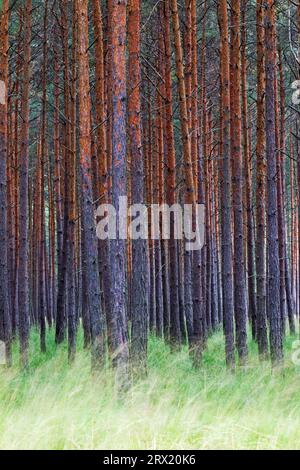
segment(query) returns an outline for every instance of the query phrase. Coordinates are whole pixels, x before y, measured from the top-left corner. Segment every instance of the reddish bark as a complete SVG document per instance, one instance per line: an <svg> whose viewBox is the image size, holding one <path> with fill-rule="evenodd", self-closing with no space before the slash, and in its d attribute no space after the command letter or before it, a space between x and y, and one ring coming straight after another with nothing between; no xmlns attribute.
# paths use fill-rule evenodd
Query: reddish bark
<svg viewBox="0 0 300 470"><path fill-rule="evenodd" d="M117 218L120 211L119 197L126 196L126 7L127 3L126 0L112 0L111 5L112 48L111 52L112 64L111 86L112 104L112 201L117 213ZM113 363L117 370L117 374L122 384L127 382L128 370L128 344L126 298L126 244L124 240L119 238L110 241L111 296L112 300L111 310L113 325ZM117 222L117 231L119 231L119 225Z"/></svg>
<svg viewBox="0 0 300 470"><path fill-rule="evenodd" d="M131 157L132 179L132 204L144 204L144 170L141 133L141 106L140 83L141 79L140 60L140 40L139 36L140 26L140 0L129 0L128 7L128 35L129 69L128 125L129 135L129 148ZM140 239L132 241L132 283L131 287L133 295L131 303L132 327L131 351L134 365L145 371L147 366L147 342L149 293L147 241Z"/></svg>
<svg viewBox="0 0 300 470"><path fill-rule="evenodd" d="M88 42L88 0L77 0L78 27L78 90L79 112L79 134L81 189L81 197L82 225L84 241L83 268L85 270L87 285L87 298L90 316L92 349L92 363L93 367L98 367L103 364L105 351L104 330L104 319L101 305L100 284L98 265L98 255L93 206L92 195L91 162L91 139L90 135L91 131L90 111L91 109L89 75Z"/></svg>
<svg viewBox="0 0 300 470"><path fill-rule="evenodd" d="M248 106L247 71L247 14L248 0L243 0L242 4L241 29L241 68L242 80L241 84L242 94L242 108L243 130L243 154L244 160L243 162L245 170L244 172L246 181L244 194L245 196L245 208L246 216L244 220L246 240L245 247L247 254L248 294L249 318L251 322L252 332L253 339L257 339L257 322L256 299L255 257L254 250L255 246L254 241L253 192L252 183L252 166L251 143L251 139L249 139L250 121L248 116L249 110Z"/></svg>
<svg viewBox="0 0 300 470"><path fill-rule="evenodd" d="M264 42L265 38L264 23L264 10L262 0L257 0L256 13L257 53L257 119L256 124L257 130L256 153L257 164L256 183L256 225L257 229L256 238L256 265L257 287L257 330L258 348L260 357L264 358L268 353L267 323L266 308L266 208L265 204L266 198L266 170L265 147L265 59Z"/></svg>
<svg viewBox="0 0 300 470"><path fill-rule="evenodd" d="M9 5L8 0L3 0L0 12L0 84L1 88L0 103L0 264L0 339L5 342L6 350L6 361L7 365L11 365L11 337L12 333L11 328L11 321L9 307L9 296L8 273L7 267L8 255L7 222L7 170L8 150L7 127L8 99L8 33Z"/></svg>
<svg viewBox="0 0 300 470"><path fill-rule="evenodd" d="M177 0L170 0L170 5L172 16L172 20L175 52L176 72L177 77L179 101L181 132L183 151L184 177L184 200L185 204L190 204L193 208L195 203L194 181L192 169L191 146L189 128L188 109L187 105L186 88L184 73L183 54L178 7ZM193 311L192 286L191 252L185 250L184 257L185 268L184 275L185 312L188 334L191 343L193 334Z"/></svg>
<svg viewBox="0 0 300 470"><path fill-rule="evenodd" d="M230 87L231 125L230 130L231 150L233 203L234 235L234 306L236 325L236 336L237 348L240 362L245 363L248 354L247 343L247 316L246 295L244 243L243 238L244 231L243 227L242 166L241 129L242 125L241 106L241 57L240 53L241 47L241 38L240 31L241 11L240 0L233 0L231 6L231 26Z"/></svg>

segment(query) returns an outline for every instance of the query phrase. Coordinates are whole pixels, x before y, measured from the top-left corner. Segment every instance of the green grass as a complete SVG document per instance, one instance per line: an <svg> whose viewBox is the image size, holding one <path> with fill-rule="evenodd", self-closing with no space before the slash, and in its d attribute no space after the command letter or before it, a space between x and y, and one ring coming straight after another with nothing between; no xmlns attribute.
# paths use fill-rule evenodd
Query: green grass
<svg viewBox="0 0 300 470"><path fill-rule="evenodd" d="M21 373L17 366L9 370L0 367L0 449L205 449L300 449L300 368L293 365L291 359L293 338L288 338L286 346L286 362L284 370L273 372L268 363L260 365L257 359L256 346L251 343L249 367L232 374L225 370L222 334L218 334L210 340L204 358L203 368L197 371L193 369L186 350L174 354L160 341L154 338L150 341L148 378L135 385L121 398L117 396L111 371L107 371L99 376L93 376L90 371L90 355L82 348L82 335L78 340L78 352L75 364L69 368L66 358L66 346L56 349L51 332L47 337L48 351L43 357L38 351L38 334L33 332L31 343L31 364L29 373ZM15 363L19 360L15 351Z"/></svg>

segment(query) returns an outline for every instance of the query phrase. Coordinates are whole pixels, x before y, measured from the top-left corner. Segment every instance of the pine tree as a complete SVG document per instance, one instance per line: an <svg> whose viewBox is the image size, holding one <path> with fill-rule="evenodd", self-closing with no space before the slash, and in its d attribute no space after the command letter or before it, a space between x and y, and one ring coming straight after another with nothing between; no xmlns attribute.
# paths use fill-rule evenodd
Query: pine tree
<svg viewBox="0 0 300 470"><path fill-rule="evenodd" d="M240 362L244 363L247 357L247 314L246 297L244 244L243 235L244 231L243 226L242 175L241 128L242 127L241 106L241 39L240 32L241 8L239 0L233 0L231 14L231 49L230 62L231 60L230 75L231 127L230 126L231 134L230 138L231 142L232 180L233 199L234 253L234 307L236 323L236 339Z"/></svg>
<svg viewBox="0 0 300 470"><path fill-rule="evenodd" d="M101 366L104 360L105 349L104 330L104 320L101 303L99 271L98 268L98 255L96 235L92 194L91 163L91 124L90 119L91 117L90 108L91 110L89 76L88 41L88 4L87 0L78 0L77 4L78 30L78 90L79 112L79 137L80 159L81 193L81 205L82 218L81 223L84 248L83 255L83 268L85 271L87 286L87 297L90 319L92 350L92 364L94 368Z"/></svg>
<svg viewBox="0 0 300 470"><path fill-rule="evenodd" d="M29 115L30 69L31 47L31 15L32 1L27 0L24 13L24 40L23 63L23 80L21 102L21 111L22 117L20 135L21 146L20 151L20 183L19 198L20 208L19 219L20 235L18 277L18 286L19 290L18 294L20 326L19 326L21 354L21 360L23 367L28 367L29 331L30 326L29 315L29 281L28 258L29 245L28 236L28 208L29 182L28 177L29 155Z"/></svg>
<svg viewBox="0 0 300 470"><path fill-rule="evenodd" d="M267 170L267 227L268 261L267 267L268 277L268 311L270 322L270 346L272 363L276 364L281 362L283 358L283 350L280 305L280 282L279 259L278 228L277 197L277 179L275 129L275 82L276 78L275 73L276 66L275 45L275 3L271 0L266 0L265 5L265 62L266 84L266 148Z"/></svg>
<svg viewBox="0 0 300 470"><path fill-rule="evenodd" d="M111 29L112 39L111 54L112 80L110 84L112 100L112 157L112 203L116 210L118 219L120 212L119 198L126 196L126 49L126 0L113 0L111 7ZM127 319L126 290L126 247L125 240L119 238L110 241L110 273L112 306L111 304L112 328L113 363L117 370L117 379L126 386L128 375L128 361L129 357L128 344ZM117 235L120 228L117 222Z"/></svg>
<svg viewBox="0 0 300 470"><path fill-rule="evenodd" d="M232 247L230 197L231 199L230 160L230 92L229 88L230 80L229 37L228 32L228 17L227 4L226 0L221 0L219 4L218 13L219 24L221 40L221 49L220 53L221 57L221 107L222 127L221 125L222 136L220 173L221 177L221 223L222 257L222 280L223 302L223 312L226 346L226 361L229 368L233 367L235 362L234 347L234 324L233 285L233 266Z"/></svg>
<svg viewBox="0 0 300 470"><path fill-rule="evenodd" d="M257 286L257 330L258 348L260 357L264 358L268 353L267 323L266 306L266 209L266 171L265 148L265 57L264 42L265 38L264 21L264 9L262 0L257 0L256 15L257 49L257 120L256 124L257 128L256 155L257 162L256 203L256 225L257 229L256 238L256 264Z"/></svg>
<svg viewBox="0 0 300 470"><path fill-rule="evenodd" d="M0 11L0 252L1 264L0 268L1 272L0 277L0 339L5 342L6 350L6 361L7 365L11 365L11 339L12 334L11 327L11 321L9 308L8 271L7 265L8 259L7 220L7 174L6 174L8 155L7 123L8 103L8 35L9 5L8 0L5 0Z"/></svg>
<svg viewBox="0 0 300 470"><path fill-rule="evenodd" d="M140 0L129 0L128 5L128 27L129 73L128 77L129 81L128 114L129 146L131 156L132 176L132 204L144 204L144 178L143 157L141 135L141 106L140 83L141 79L140 60L140 40L137 32L140 31ZM131 348L133 365L145 370L147 365L148 315L149 295L148 270L148 256L147 241L143 239L139 239L132 242L132 284L131 288L133 293L131 305L132 325L132 350Z"/></svg>

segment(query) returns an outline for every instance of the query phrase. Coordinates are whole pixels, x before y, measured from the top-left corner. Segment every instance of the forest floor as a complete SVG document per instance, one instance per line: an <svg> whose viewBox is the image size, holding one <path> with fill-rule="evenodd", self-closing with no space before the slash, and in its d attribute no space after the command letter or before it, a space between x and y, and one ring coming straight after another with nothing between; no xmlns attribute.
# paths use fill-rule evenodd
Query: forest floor
<svg viewBox="0 0 300 470"><path fill-rule="evenodd" d="M31 363L29 373L21 373L16 365L10 371L0 365L0 449L151 449L300 449L300 367L292 363L294 337L286 340L286 361L284 370L273 372L268 363L259 364L255 343L250 344L250 359L248 367L233 374L226 371L224 364L224 347L222 335L218 334L210 339L201 370L194 370L186 350L173 354L159 339L151 338L149 350L149 377L134 386L121 398L117 398L114 388L112 373L108 370L101 376L92 376L90 370L90 354L83 350L81 333L78 340L78 352L74 365L70 368L67 363L66 344L56 350L52 332L47 336L48 350L46 355L37 354L39 341L37 333L33 333L31 341ZM19 360L15 350L15 363Z"/></svg>

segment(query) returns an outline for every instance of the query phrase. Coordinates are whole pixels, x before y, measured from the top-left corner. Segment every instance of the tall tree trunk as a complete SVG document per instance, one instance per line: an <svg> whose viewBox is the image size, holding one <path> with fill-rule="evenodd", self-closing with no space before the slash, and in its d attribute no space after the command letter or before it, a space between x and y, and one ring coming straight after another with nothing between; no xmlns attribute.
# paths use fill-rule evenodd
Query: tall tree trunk
<svg viewBox="0 0 300 470"><path fill-rule="evenodd" d="M111 10L112 44L111 56L112 60L112 134L113 138L112 143L112 202L117 214L117 220L119 215L124 216L120 211L119 198L126 196L126 12L127 0L112 0ZM117 240L110 240L111 297L112 301L111 310L113 325L113 364L117 370L117 380L120 380L120 385L126 384L128 377L128 344L126 298L126 245L125 240L121 239L119 232L119 223L117 223Z"/></svg>
<svg viewBox="0 0 300 470"><path fill-rule="evenodd" d="M196 199L198 204L203 203L202 186L198 180L202 170L198 171L198 165L201 167L199 147L199 133L198 129L200 124L198 116L198 58L197 35L197 4L196 0L191 0L192 42L192 61L191 70L192 74L191 85L192 134L191 139L191 153L193 161L194 183L196 191ZM193 266L192 270L193 274L193 326L194 330L193 335L193 355L194 365L198 366L201 362L203 346L203 319L204 313L202 275L201 277L202 263L202 254L200 250L196 250L193 254ZM206 1L204 7L204 15L206 15Z"/></svg>
<svg viewBox="0 0 300 470"><path fill-rule="evenodd" d="M68 206L69 202L69 184L68 180L69 166L69 161L72 157L71 153L70 98L69 59L68 46L69 29L68 18L68 4L66 0L62 0L61 5L61 24L62 46L62 56L64 64L63 73L64 83L64 111L65 119L63 137L64 141L63 154L63 171L64 176L63 207L62 238L62 247L61 258L58 262L58 285L57 300L56 323L56 343L59 344L64 341L68 316L68 311L69 303L67 303L66 295L68 287L68 281L67 277L69 269L68 242L69 226L68 222L69 210ZM71 300L75 297L71 294ZM71 293L73 287L71 287Z"/></svg>
<svg viewBox="0 0 300 470"><path fill-rule="evenodd" d="M200 126L201 132L201 158L199 158L198 179L198 194L200 202L206 205L206 217L208 220L209 214L209 202L208 179L208 161L209 157L208 150L208 141L207 128L208 124L206 86L206 41L206 13L204 13L204 17L202 31L201 56L201 75L200 92L201 112ZM209 288L210 280L209 272L210 242L209 224L205 223L205 245L202 250L201 265L201 278L202 284L201 289L203 309L203 335L206 341L211 331L211 310L210 297L211 293ZM204 10L206 6L204 2Z"/></svg>
<svg viewBox="0 0 300 470"><path fill-rule="evenodd" d="M242 105L243 127L243 140L244 158L246 186L246 206L247 244L247 263L248 285L248 300L249 316L251 323L253 339L257 340L257 319L256 296L255 260L254 253L254 233L253 202L252 179L252 166L251 143L249 137L249 126L247 88L247 12L248 0L243 0L242 7L241 51L242 59L241 69L242 75Z"/></svg>
<svg viewBox="0 0 300 470"><path fill-rule="evenodd" d="M78 90L79 112L79 129L80 135L79 139L80 157L82 220L82 225L84 241L83 268L86 272L87 288L87 298L90 317L92 349L92 364L93 368L101 366L104 360L105 349L104 330L104 320L101 305L100 283L98 265L98 254L93 205L92 194L91 163L91 139L90 135L91 131L90 112L91 108L90 95L89 72L88 43L88 0L77 0L78 26Z"/></svg>
<svg viewBox="0 0 300 470"><path fill-rule="evenodd" d="M284 202L283 192L282 163L281 146L280 123L279 89L279 86L277 74L278 70L277 63L277 33L275 27L275 47L274 51L275 59L275 87L274 91L275 101L275 137L276 159L276 166L277 200L278 228L279 254L280 278L280 303L281 325L281 329L283 340L286 335L286 327L287 311L285 275L284 244L285 235L284 232L285 228L284 223L284 210L283 206Z"/></svg>
<svg viewBox="0 0 300 470"><path fill-rule="evenodd" d="M231 59L230 76L231 110L231 149L232 171L233 204L234 224L234 307L236 323L236 334L237 348L240 362L243 364L247 358L248 353L247 344L247 317L246 294L244 255L244 245L243 236L244 232L243 223L242 175L241 128L242 124L241 109L241 54L240 56L241 44L240 27L241 13L240 0L233 0L231 4L232 9L231 14Z"/></svg>
<svg viewBox="0 0 300 470"><path fill-rule="evenodd" d="M48 16L48 0L46 0L44 8L43 33L43 54L42 77L42 112L41 135L40 169L40 202L41 200L39 218L41 227L40 228L39 261L39 305L40 339L41 352L46 352L46 323L45 319L46 315L46 280L45 273L46 269L45 246L45 176L46 141L46 118L47 108L46 104L47 98L47 55L48 51L47 40Z"/></svg>
<svg viewBox="0 0 300 470"><path fill-rule="evenodd" d="M67 152L66 172L67 176L67 182L68 188L66 189L67 195L68 226L67 227L67 312L68 334L68 358L70 363L74 360L76 351L76 295L75 266L75 255L76 209L76 70L77 48L77 22L76 1L73 5L72 36L72 82L70 92L70 99L66 98L68 102L70 117L70 140Z"/></svg>
<svg viewBox="0 0 300 470"><path fill-rule="evenodd" d="M8 260L7 217L7 168L8 150L7 127L8 99L8 36L9 4L8 0L4 0L0 9L0 264L0 340L5 341L6 355L6 362L9 367L12 361L11 354L11 341L12 337L10 311L9 310L9 292L7 264Z"/></svg>
<svg viewBox="0 0 300 470"><path fill-rule="evenodd" d="M218 13L221 41L221 90L222 110L221 114L222 118L222 138L221 153L222 157L220 166L221 182L221 232L222 254L222 280L223 302L223 314L226 345L226 361L229 368L233 368L235 363L234 346L234 316L233 293L233 266L232 251L231 218L230 202L231 196L230 169L230 91L229 87L230 81L229 37L228 32L228 21L227 0L220 0L219 4Z"/></svg>
<svg viewBox="0 0 300 470"><path fill-rule="evenodd" d="M265 217L266 208L265 204L266 198L266 170L265 147L265 59L264 42L265 38L264 23L264 11L263 0L257 0L256 15L257 51L257 120L256 124L257 128L256 157L257 161L256 182L256 225L257 229L256 242L256 265L257 287L257 333L259 356L264 359L268 353L267 323L266 306L266 215Z"/></svg>
<svg viewBox="0 0 300 470"><path fill-rule="evenodd" d="M140 40L139 36L140 26L140 0L129 0L128 5L128 39L129 61L129 77L128 118L129 140L132 170L132 204L144 204L144 171L141 132L141 107L140 84L141 79L140 62ZM147 240L140 239L132 241L132 289L133 295L131 304L132 308L132 343L131 348L133 365L141 369L142 372L146 370L147 362L148 311L149 299L148 262Z"/></svg>
<svg viewBox="0 0 300 470"><path fill-rule="evenodd" d="M181 133L183 149L184 173L185 192L184 203L191 205L194 209L195 199L193 173L192 170L191 145L190 141L188 111L186 95L186 88L184 74L183 53L181 40L180 25L177 0L170 0L175 50L176 72L178 84L179 104L180 113ZM189 339L191 342L193 335L193 310L192 287L191 253L185 249L184 254L185 312Z"/></svg>
<svg viewBox="0 0 300 470"><path fill-rule="evenodd" d="M155 131L154 135L155 139L153 162L153 192L154 202L158 205L162 203L161 196L161 189L162 183L161 179L162 173L163 151L163 125L161 113L162 105L162 101L161 97L162 91L162 87L160 79L156 87L155 100L156 113L155 114ZM162 258L161 254L162 240L160 238L154 240L155 281L156 285L155 289L156 297L156 334L162 338L163 332L163 314L164 316L163 307L163 290L162 267ZM163 76L161 53L159 53L157 60L157 68L161 76ZM162 47L161 40L160 42L160 51Z"/></svg>
<svg viewBox="0 0 300 470"><path fill-rule="evenodd" d="M275 2L272 0L265 0L265 7L266 11L265 18L265 43L266 51L265 60L266 82L266 145L267 167L267 212L268 216L267 225L268 261L267 267L268 275L268 311L270 323L270 345L272 364L280 363L283 359L283 347L281 325L280 298L280 282L279 259L278 232L277 193L276 145L275 140L275 71L276 67L275 58Z"/></svg>
<svg viewBox="0 0 300 470"><path fill-rule="evenodd" d="M279 47L279 71L280 75L279 88L279 94L280 100L279 104L280 112L280 150L278 154L280 170L278 177L280 178L280 184L282 192L281 196L282 216L282 225L280 229L282 234L283 261L284 265L284 283L286 294L286 304L289 324L290 332L293 336L295 333L295 321L294 317L295 313L295 308L292 296L291 277L291 271L289 263L289 257L287 248L286 205L286 187L285 166L286 144L286 132L285 109L285 98L284 79L284 75L281 49ZM291 212L291 218L293 215Z"/></svg>
<svg viewBox="0 0 300 470"><path fill-rule="evenodd" d="M169 0L166 0L164 7L164 24L165 46L165 95L166 99L165 106L166 134L167 166L166 189L166 202L171 206L176 203L176 194L175 190L176 182L176 161L174 135L173 118L173 104L172 81L171 47L170 16L170 7ZM179 297L178 274L178 246L177 241L174 236L174 217L171 218L171 238L169 244L170 288L170 339L173 344L180 344L181 340L180 330Z"/></svg>
<svg viewBox="0 0 300 470"><path fill-rule="evenodd" d="M31 39L31 12L32 2L29 0L26 3L24 15L24 27L23 78L21 104L21 113L22 117L21 126L20 172L20 189L19 193L20 209L19 219L20 235L19 258L18 283L19 291L18 295L20 326L19 330L20 336L21 360L22 366L26 368L28 365L29 333L29 282L28 259L29 246L28 235L28 199L29 183L28 178L29 156L29 102L30 80Z"/></svg>
<svg viewBox="0 0 300 470"><path fill-rule="evenodd" d="M105 90L106 83L105 78L103 39L103 19L101 7L101 2L98 0L93 0L93 19L95 47L95 111L97 123L97 157L99 169L99 203L104 204L108 202L108 185L109 181L107 155L107 136ZM106 318L108 333L108 341L109 347L111 350L111 323L109 281L109 240L99 240L99 258L100 280L103 290L104 307Z"/></svg>

